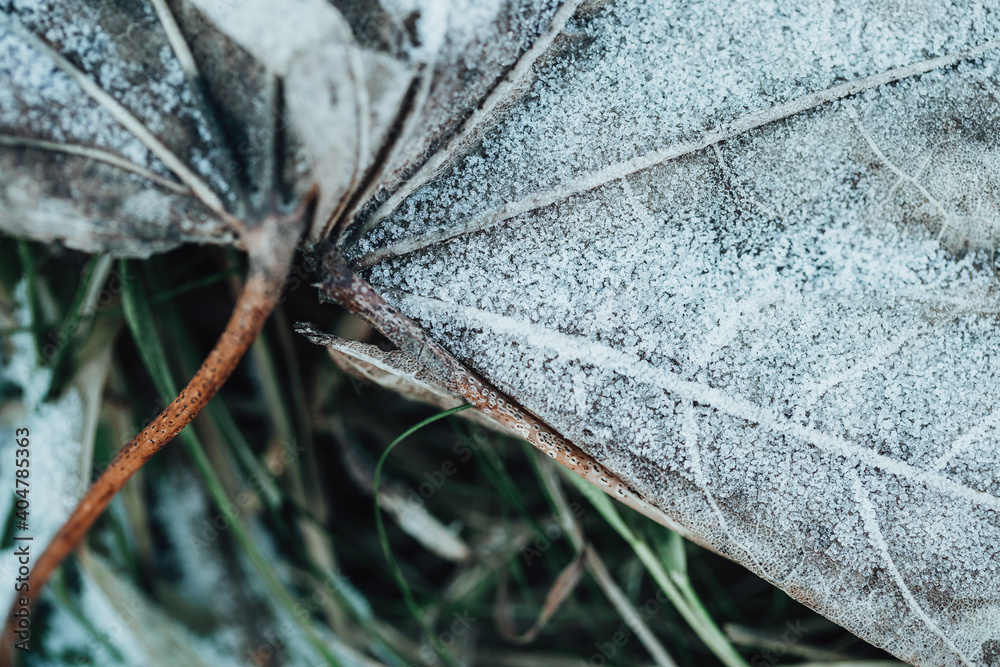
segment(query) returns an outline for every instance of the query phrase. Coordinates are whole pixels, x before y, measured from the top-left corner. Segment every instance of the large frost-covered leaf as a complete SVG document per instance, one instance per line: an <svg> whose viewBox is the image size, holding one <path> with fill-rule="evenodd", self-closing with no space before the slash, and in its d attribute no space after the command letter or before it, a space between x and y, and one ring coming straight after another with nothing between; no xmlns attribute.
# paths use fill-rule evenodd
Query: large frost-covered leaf
<svg viewBox="0 0 1000 667"><path fill-rule="evenodd" d="M88 250L143 257L189 241L252 247L256 225L275 207L319 189L310 242L331 242L375 288L459 358L444 364L422 333L398 324L374 296L355 291L355 306L408 349L406 388L418 381L439 401L467 400L445 385L472 368L522 405L503 409L528 432L534 414L619 476L618 495L639 495L679 530L740 562L863 637L918 665L1000 665L1000 498L994 348L998 287L993 254L998 235L997 73L1000 8L995 3L865 2L821 3L614 1L575 2L388 0L165 0L71 3L5 0L0 15L0 231ZM357 365L391 371L382 358L338 343Z"/></svg>
<svg viewBox="0 0 1000 667"><path fill-rule="evenodd" d="M998 6L973 3L682 3L624 0L580 9L535 68L531 85L464 156L392 209L378 212L353 239L347 254L375 288L451 352L587 452L692 533L826 615L905 660L924 665L999 665L1000 656L1000 473L997 342L998 280L993 261L1000 228Z"/></svg>

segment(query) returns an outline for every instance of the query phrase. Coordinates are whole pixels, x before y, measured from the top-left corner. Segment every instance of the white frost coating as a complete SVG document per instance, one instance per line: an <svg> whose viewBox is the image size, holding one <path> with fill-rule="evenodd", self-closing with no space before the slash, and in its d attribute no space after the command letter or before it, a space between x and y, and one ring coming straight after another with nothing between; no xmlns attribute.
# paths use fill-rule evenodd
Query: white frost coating
<svg viewBox="0 0 1000 667"><path fill-rule="evenodd" d="M172 472L156 482L158 501L155 506L156 515L171 546L170 555L180 573L177 591L192 604L208 607L222 612L219 618L231 618L238 608L238 601L229 587L220 587L215 585L226 578L226 567L219 557L216 538L220 532L210 523L217 516L217 510L209 504L202 488L193 476Z"/></svg>
<svg viewBox="0 0 1000 667"><path fill-rule="evenodd" d="M919 481L928 487L1000 511L1000 497L973 489L936 473L938 466L926 471L863 447L856 446L850 441L783 417L777 410L759 405L739 395L732 395L703 383L688 381L678 374L663 370L630 354L619 352L611 347L551 331L534 332L530 338L524 338L523 332L532 330L530 323L452 305L445 307L403 293L398 298L400 304L423 319L430 319L442 311L456 313L467 323L512 340L523 339L525 345L556 358L569 357L586 367L597 368L633 378L646 385L658 387L686 402L695 402L738 420L770 430L775 436L783 434L850 459L856 459L892 475ZM588 418L588 407L581 404L580 397L585 395L585 373L572 371L566 381L570 394L569 403L580 418Z"/></svg>
<svg viewBox="0 0 1000 667"><path fill-rule="evenodd" d="M652 151L670 151L712 131L819 89L988 43L1000 34L1000 8L916 2L911 13L885 3L781 5L676 4L650 1L612 3L595 18L578 17L566 32L584 36L537 66L534 88L463 161L412 196L361 241L357 257L438 230L451 239L372 266L367 275L377 288L457 355L583 448L692 531L853 631L916 664L997 666L1000 655L1000 507L998 279L991 265L1000 240L1000 112L997 102L999 55L993 51L770 123L582 192L573 192L481 231L454 235L469 217L544 193Z"/></svg>
<svg viewBox="0 0 1000 667"><path fill-rule="evenodd" d="M718 521L721 529L726 538L740 549L760 573L771 578L765 567L761 565L759 560L754 554L752 546L748 545L745 539L735 535L724 513L709 488L710 480L705 476L698 447L698 431L697 416L694 409L693 401L686 406L682 423L681 434L687 449L691 471L695 482L704 494Z"/></svg>
<svg viewBox="0 0 1000 667"><path fill-rule="evenodd" d="M455 156L461 155L493 117L497 107L518 94L538 57L543 56L579 0L561 4L553 0L534 2L530 0L396 0L381 3L387 14L384 28L398 32L401 42L393 47L402 56L400 80L392 85L401 93L413 82L413 95L395 100L395 106L384 101L371 104L399 113L400 131L394 136L383 137L392 144L378 173L348 217L354 218L360 205L374 195L381 201L379 212L363 222L372 227Z"/></svg>
<svg viewBox="0 0 1000 667"><path fill-rule="evenodd" d="M61 649L73 651L84 647L95 664L108 665L131 665L148 664L148 655L139 636L143 629L138 626L141 619L121 614L108 598L107 593L100 588L90 576L82 576L80 582L81 590L75 602L79 611L102 639L110 643L121 659L111 652L107 646L95 640L90 630L79 623L79 619L63 611L53 619L53 627L60 629L53 633L53 645L45 647L51 651ZM134 597L129 601L134 607L143 608L145 601L139 602L137 592L133 591Z"/></svg>
<svg viewBox="0 0 1000 667"><path fill-rule="evenodd" d="M997 410L967 431L953 443L949 449L936 460L930 469L934 471L944 470L948 464L955 456L963 454L972 444L981 441L984 446L990 446L990 441L985 441L984 437L1000 423L1000 410Z"/></svg>
<svg viewBox="0 0 1000 667"><path fill-rule="evenodd" d="M83 563L79 593L71 593L74 610L69 613L62 604L56 606L52 619L53 630L44 635L45 648L50 655L81 654L88 656L93 664L128 667L139 665L146 667L170 667L181 664L192 667L235 667L243 663L238 657L247 644L246 637L235 638L226 628L214 628L211 634L205 637L197 635L168 616L139 590L124 579L97 553L89 553ZM216 578L213 589L216 593L220 588Z"/></svg>
<svg viewBox="0 0 1000 667"><path fill-rule="evenodd" d="M453 185L418 192L385 227L388 237L412 236L429 230L428 225L444 216L471 218L532 194L557 189L585 174L681 143L803 95L899 67L975 47L996 38L1000 28L998 12L979 13L960 4L921 3L919 11L901 14L896 5L878 0L868 3L763 3L751 8L737 1L689 4L645 2L618 3L591 22L566 27L567 34L582 34L596 41L590 50L562 53L542 72L527 101L511 113L502 126L483 141L480 156L457 168ZM511 178L475 179L477 163ZM385 236L378 235L358 249L364 253L385 244ZM571 91L603 91L600 95L574 95Z"/></svg>
<svg viewBox="0 0 1000 667"><path fill-rule="evenodd" d="M82 399L74 389L69 389L55 402L43 402L51 379L50 370L39 366L30 332L17 332L5 338L5 345L10 351L9 357L0 360L0 375L4 383L20 389L22 393L18 406L9 412L17 423L7 423L6 417L0 421L0 460L11 463L15 458L15 429L27 427L30 431L29 530L19 534L32 535L36 557L61 526L77 503L80 478L79 464L83 438L84 408ZM6 581L15 581L18 566L12 547L0 551L0 575ZM17 324L21 327L30 325L30 315L26 304L27 286L23 281L15 290L14 297L18 305ZM0 494L0 521L6 521L14 510L12 493ZM13 587L5 587L0 598L0 604L9 609L14 594ZM4 471L12 471L14 466L5 463Z"/></svg>
<svg viewBox="0 0 1000 667"><path fill-rule="evenodd" d="M0 127L26 123L39 136L62 142L79 143L109 149L142 167L149 167L163 174L168 173L162 163L152 161L149 151L142 143L117 124L108 112L95 102L85 102L86 96L76 83L65 73L57 69L51 61L6 30L0 30L0 62L15 65L3 70L3 74L12 75L10 80L0 80ZM14 94L18 90L37 92L38 98L19 100ZM76 113L58 114L60 110L73 108Z"/></svg>
<svg viewBox="0 0 1000 667"><path fill-rule="evenodd" d="M200 176L210 179L222 194L229 190L220 170L226 159L205 128L206 122L193 98L180 64L157 29L155 16L151 8L139 8L141 16L119 14L111 7L94 8L76 4L56 5L30 0L17 0L2 18L54 45L104 91L141 120L149 131L158 136L180 134L193 139L189 134L193 129L210 158L199 171ZM51 59L36 51L28 54L14 31L0 30L0 46L5 40L18 45L18 61L4 60L3 72L16 78L0 97L0 115L5 107L11 111L20 110L38 116L33 128L44 138L109 148L141 166L148 166L161 173L168 173L160 161L152 158L141 141L127 132L106 109L87 99L87 95L62 71L55 68ZM135 61L137 48L152 48L161 43L156 69ZM22 100L31 104L27 109L16 103L14 95L23 91L40 91L46 100ZM0 126L24 121L0 116Z"/></svg>
<svg viewBox="0 0 1000 667"><path fill-rule="evenodd" d="M875 509L870 500L860 478L855 471L850 471L852 486L865 527L865 532L882 556L882 560L910 608L928 627L931 632L939 637L960 660L969 665L973 664L972 660L964 654L927 614L915 598L899 571L890 553L890 547L886 542L878 523Z"/></svg>
<svg viewBox="0 0 1000 667"><path fill-rule="evenodd" d="M240 208L232 177L232 159L221 134L206 117L154 11L144 3L45 3L31 0L4 3L0 16L0 168L6 175L0 193L0 227L13 234L43 241L58 240L75 249L141 256L188 241L230 243L241 227L229 212ZM150 190L150 196L133 196L144 187ZM146 177L160 187L150 189Z"/></svg>
<svg viewBox="0 0 1000 667"><path fill-rule="evenodd" d="M416 24L419 37L418 43L411 51L410 56L416 61L432 61L444 50L446 37L450 34L457 36L470 36L489 26L500 10L504 0L387 0L381 3L388 13L396 17L405 17L415 13L418 17Z"/></svg>

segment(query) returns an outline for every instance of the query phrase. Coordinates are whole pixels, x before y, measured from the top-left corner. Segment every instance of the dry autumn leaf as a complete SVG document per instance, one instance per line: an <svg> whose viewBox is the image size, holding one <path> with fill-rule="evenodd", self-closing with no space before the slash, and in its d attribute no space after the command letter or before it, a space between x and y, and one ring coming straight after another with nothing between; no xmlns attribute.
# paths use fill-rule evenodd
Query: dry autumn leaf
<svg viewBox="0 0 1000 667"><path fill-rule="evenodd" d="M402 350L395 360L303 327L315 341L330 345L340 363L442 403L468 401L613 495L745 566L860 636L914 665L1000 665L1000 533L995 366L998 212L998 9L982 3L672 3L636 0L585 3L241 2L156 0L133 7L110 3L53 8L34 2L9 2L0 20L0 228L15 235L124 256L145 256L185 242L230 244L248 251L254 274L231 328L193 389L214 390L248 344L276 298L295 244L317 257L321 295L369 320ZM72 547L90 526L76 521L63 541Z"/></svg>

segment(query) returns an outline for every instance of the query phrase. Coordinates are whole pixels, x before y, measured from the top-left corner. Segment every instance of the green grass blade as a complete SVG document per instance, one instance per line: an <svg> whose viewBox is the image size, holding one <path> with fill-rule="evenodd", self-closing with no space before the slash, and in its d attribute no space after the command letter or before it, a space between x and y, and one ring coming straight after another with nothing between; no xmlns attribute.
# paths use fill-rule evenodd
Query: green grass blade
<svg viewBox="0 0 1000 667"><path fill-rule="evenodd" d="M574 474L566 473L569 478L598 511L604 519L629 545L658 585L691 628L714 654L728 667L747 667L747 663L735 649L707 612L689 582L685 572L679 586L679 571L670 572L661 559L657 557L644 539L634 533L623 520L613 500L605 493Z"/></svg>
<svg viewBox="0 0 1000 667"><path fill-rule="evenodd" d="M233 536L249 557L255 568L281 605L296 621L296 626L327 665L340 666L340 662L306 622L299 622L296 603L280 581L276 573L250 537L233 502L228 497L193 429L184 429L179 436L188 454L192 459L216 507L229 521ZM177 390L167 363L165 351L156 330L148 300L135 281L125 283L123 291L123 303L126 320L147 371L153 380L163 401L169 402L176 396ZM120 265L123 272L129 269L124 259Z"/></svg>
<svg viewBox="0 0 1000 667"><path fill-rule="evenodd" d="M107 255L92 255L84 269L82 277L66 315L54 344L55 349L49 362L53 379L46 399L50 400L60 392L65 380L64 368L72 348L71 342L79 337L89 320L93 318L93 313L84 313L87 297L91 292L98 277L106 274L111 258Z"/></svg>
<svg viewBox="0 0 1000 667"><path fill-rule="evenodd" d="M389 543L380 505L380 485L381 473L389 454L407 437L432 423L474 406L467 404L441 412L426 419L411 427L391 442L379 458L374 475L373 493L376 522L379 540L393 576L404 598L405 603L416 621L433 645L439 656L451 667L457 667L458 663L441 643L426 621L423 611L416 602L411 589L405 579Z"/></svg>

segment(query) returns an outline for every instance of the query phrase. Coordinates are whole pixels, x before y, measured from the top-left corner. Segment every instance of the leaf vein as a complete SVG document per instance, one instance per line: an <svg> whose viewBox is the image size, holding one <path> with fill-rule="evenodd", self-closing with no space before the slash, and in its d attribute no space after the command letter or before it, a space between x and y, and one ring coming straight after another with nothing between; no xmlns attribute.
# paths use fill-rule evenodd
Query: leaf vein
<svg viewBox="0 0 1000 667"><path fill-rule="evenodd" d="M57 67L68 75L96 102L107 110L111 116L138 139L186 184L197 197L218 215L237 229L241 228L243 224L228 212L217 194L198 176L169 148L164 144L137 118L92 79L33 33L6 15L0 15L0 20L31 44L35 49L49 57Z"/></svg>
<svg viewBox="0 0 1000 667"><path fill-rule="evenodd" d="M595 189L633 174L679 158L733 138L752 130L787 118L813 108L894 82L947 67L982 55L1000 46L1000 40L993 40L974 48L892 69L878 74L843 83L793 99L760 112L753 113L705 134L699 140L683 142L618 163L572 180L566 185L537 193L488 212L457 222L449 227L413 237L378 249L361 257L358 262L359 267L366 268L388 258L404 255L464 235L489 229L509 219Z"/></svg>
<svg viewBox="0 0 1000 667"><path fill-rule="evenodd" d="M474 307L448 303L436 299L397 290L387 290L386 295L401 303L410 316L425 317L433 312L443 313L450 318L461 317L502 337L527 339L529 347L548 349L563 358L571 356L584 363L657 387L685 400L695 400L735 419L757 424L775 433L789 436L820 449L858 461L892 475L926 485L929 489L1000 511L1000 498L964 485L938 472L923 470L907 463L881 454L840 437L797 422L741 396L732 394L703 383L685 379L680 375L586 337L567 334L531 323L488 312Z"/></svg>
<svg viewBox="0 0 1000 667"><path fill-rule="evenodd" d="M875 509L859 475L851 469L852 487L857 501L860 507L860 513L864 523L865 530L874 546L878 549L890 575L899 589L907 605L947 647L967 665L975 665L937 625L921 606L906 583L889 551L888 545L882 533L875 513Z"/></svg>
<svg viewBox="0 0 1000 667"><path fill-rule="evenodd" d="M191 195L192 191L188 187L164 177L121 156L112 152L76 144L53 142L45 140L4 135L0 135L0 146L31 148L41 150L64 153L97 160L135 174L182 195Z"/></svg>

